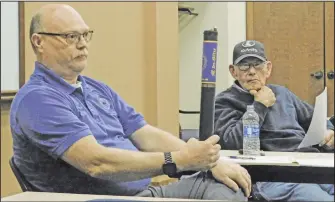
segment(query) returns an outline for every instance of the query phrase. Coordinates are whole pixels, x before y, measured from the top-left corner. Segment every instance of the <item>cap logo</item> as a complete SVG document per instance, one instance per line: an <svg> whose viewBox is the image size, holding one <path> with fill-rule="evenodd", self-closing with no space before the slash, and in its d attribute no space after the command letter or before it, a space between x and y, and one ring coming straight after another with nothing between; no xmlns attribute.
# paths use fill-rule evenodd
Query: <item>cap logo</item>
<svg viewBox="0 0 335 202"><path fill-rule="evenodd" d="M239 52L243 53L248 52L258 52L258 50L254 48L245 48L247 49L243 49Z"/></svg>
<svg viewBox="0 0 335 202"><path fill-rule="evenodd" d="M255 45L255 42L253 41L246 41L242 43L242 46L246 48L249 47L251 47Z"/></svg>

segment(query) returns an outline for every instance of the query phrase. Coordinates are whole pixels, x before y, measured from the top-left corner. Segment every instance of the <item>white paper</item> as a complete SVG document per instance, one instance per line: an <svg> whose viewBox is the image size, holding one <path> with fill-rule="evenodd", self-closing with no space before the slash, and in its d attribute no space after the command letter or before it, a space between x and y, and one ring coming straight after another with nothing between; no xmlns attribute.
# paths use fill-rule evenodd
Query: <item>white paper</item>
<svg viewBox="0 0 335 202"><path fill-rule="evenodd" d="M310 126L303 140L298 147L298 148L302 148L307 147L321 143L324 139L326 135L327 127L327 88L326 86L324 90L318 97L317 95L316 99L313 116L312 119Z"/></svg>
<svg viewBox="0 0 335 202"><path fill-rule="evenodd" d="M331 158L315 158L301 159L297 159L297 163L298 162L300 166L319 167L334 167L334 159L333 157Z"/></svg>
<svg viewBox="0 0 335 202"><path fill-rule="evenodd" d="M238 158L231 158L227 156L221 156L220 160L233 162L242 165L263 165L284 166L299 166L320 167L334 167L334 157L333 155L328 157L316 157L318 156L312 157L308 157L310 153L308 153L302 158L291 156L251 156L255 159L241 159L237 157ZM247 156L243 156L241 157L245 157Z"/></svg>
<svg viewBox="0 0 335 202"><path fill-rule="evenodd" d="M237 157L238 158L231 158L227 156L223 156L219 159L226 161L228 161L236 163L242 165L268 165L287 166L298 166L298 163L294 157L290 156L249 156L255 159L241 159ZM242 158L246 157L250 157L248 156L244 156L243 154Z"/></svg>

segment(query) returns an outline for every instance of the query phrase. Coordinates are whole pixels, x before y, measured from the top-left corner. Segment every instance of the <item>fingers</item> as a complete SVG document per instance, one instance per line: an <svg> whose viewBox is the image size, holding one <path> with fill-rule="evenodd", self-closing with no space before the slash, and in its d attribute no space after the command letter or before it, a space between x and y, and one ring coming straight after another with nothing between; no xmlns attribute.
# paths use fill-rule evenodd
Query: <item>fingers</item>
<svg viewBox="0 0 335 202"><path fill-rule="evenodd" d="M211 144L211 145L215 145L220 139L221 138L217 135L213 135L211 136L205 140L205 142Z"/></svg>
<svg viewBox="0 0 335 202"><path fill-rule="evenodd" d="M211 162L216 162L220 159L220 155L218 152L217 154L211 157Z"/></svg>
<svg viewBox="0 0 335 202"><path fill-rule="evenodd" d="M224 177L226 178L221 179L222 183L224 184L236 192L240 189L239 188L237 184L232 180L228 177Z"/></svg>
<svg viewBox="0 0 335 202"><path fill-rule="evenodd" d="M248 193L247 191L248 195L247 198L251 193L252 188L252 184L251 177L247 171L243 172L242 174L244 178L247 183L248 187L247 185Z"/></svg>
<svg viewBox="0 0 335 202"><path fill-rule="evenodd" d="M214 153L218 153L221 149L221 146L218 144L217 144L213 146L213 149Z"/></svg>
<svg viewBox="0 0 335 202"><path fill-rule="evenodd" d="M220 152L221 146L217 144L213 146L209 154L210 156L210 162L212 163L216 162L220 159L220 155L219 150Z"/></svg>
<svg viewBox="0 0 335 202"><path fill-rule="evenodd" d="M321 146L322 146L329 142L331 138L331 136L327 135L323 141L318 145Z"/></svg>
<svg viewBox="0 0 335 202"><path fill-rule="evenodd" d="M208 164L208 168L205 170L209 170L217 166L218 162L219 161L215 161L212 163Z"/></svg>
<svg viewBox="0 0 335 202"><path fill-rule="evenodd" d="M330 133L328 130L328 133L324 139L322 143L319 144L319 146L324 146L322 145L326 144L331 147L335 146L334 145L334 131L331 130Z"/></svg>
<svg viewBox="0 0 335 202"><path fill-rule="evenodd" d="M190 143L198 141L198 140L192 137L193 138L191 138L186 142Z"/></svg>
<svg viewBox="0 0 335 202"><path fill-rule="evenodd" d="M334 147L334 136L331 136L330 140L326 142L326 145L332 148Z"/></svg>
<svg viewBox="0 0 335 202"><path fill-rule="evenodd" d="M257 93L257 91L255 90L250 90L250 92L249 93L255 96Z"/></svg>
<svg viewBox="0 0 335 202"><path fill-rule="evenodd" d="M242 188L244 192L246 197L249 197L251 193L252 188L252 184L251 177L246 169L239 165L237 165L237 167L233 170L237 170L238 172L236 176L236 179L234 179L237 183Z"/></svg>
<svg viewBox="0 0 335 202"><path fill-rule="evenodd" d="M218 162L220 158L220 154L218 153L214 155L210 158L210 161L208 165L208 169L214 168L218 163Z"/></svg>
<svg viewBox="0 0 335 202"><path fill-rule="evenodd" d="M243 190L246 196L249 197L251 190L250 192L251 188L250 190L251 185L247 182L250 180L246 177L245 173L239 172L236 177L235 182L237 182L237 183Z"/></svg>

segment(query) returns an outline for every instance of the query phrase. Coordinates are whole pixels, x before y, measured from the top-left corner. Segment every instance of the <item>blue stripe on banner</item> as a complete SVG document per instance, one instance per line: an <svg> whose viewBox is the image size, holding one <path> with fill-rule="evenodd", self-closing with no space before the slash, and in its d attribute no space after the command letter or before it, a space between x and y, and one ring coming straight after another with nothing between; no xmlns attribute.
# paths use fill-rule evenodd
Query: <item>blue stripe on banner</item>
<svg viewBox="0 0 335 202"><path fill-rule="evenodd" d="M207 83L205 82L209 83L216 82L216 72L217 52L217 42L215 41L205 41L203 44L203 49L202 68L202 82Z"/></svg>

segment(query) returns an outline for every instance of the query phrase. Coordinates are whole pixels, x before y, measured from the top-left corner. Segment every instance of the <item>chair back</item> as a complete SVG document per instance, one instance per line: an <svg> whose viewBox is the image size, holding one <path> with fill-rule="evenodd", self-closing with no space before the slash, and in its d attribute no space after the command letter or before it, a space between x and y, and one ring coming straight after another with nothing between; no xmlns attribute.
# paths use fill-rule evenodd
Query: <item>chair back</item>
<svg viewBox="0 0 335 202"><path fill-rule="evenodd" d="M13 156L9 161L10 166L20 186L23 192L30 191L38 191L36 190L35 190L31 184L26 180L24 176L20 171L16 165L14 161L14 160Z"/></svg>

